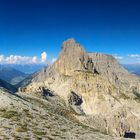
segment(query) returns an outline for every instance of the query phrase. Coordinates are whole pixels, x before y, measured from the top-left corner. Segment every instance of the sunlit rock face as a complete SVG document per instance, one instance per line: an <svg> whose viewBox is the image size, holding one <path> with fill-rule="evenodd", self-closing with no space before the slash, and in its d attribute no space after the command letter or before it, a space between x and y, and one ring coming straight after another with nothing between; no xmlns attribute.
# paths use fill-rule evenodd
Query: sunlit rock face
<svg viewBox="0 0 140 140"><path fill-rule="evenodd" d="M136 77L137 76L131 74L121 66L113 56L99 53L88 53L84 50L82 46L73 39L69 39L63 43L61 52L58 59L50 66L48 68L44 68L33 77L30 84L25 87L25 92L32 93L32 92L39 93L42 86L43 87L47 88L60 97L64 100L67 106L69 106L78 114L77 119L83 123L99 130L102 132L115 136L122 137L126 134L133 131L138 139L140 136L140 87L140 78Z"/></svg>
<svg viewBox="0 0 140 140"><path fill-rule="evenodd" d="M76 43L74 39L70 39L66 41L65 41L62 46L62 51L58 59L55 64L55 69L59 71L58 72L62 74L71 76L75 71L79 70L84 71L88 70L92 71L93 65L92 61L89 57L87 53L85 51L80 44Z"/></svg>

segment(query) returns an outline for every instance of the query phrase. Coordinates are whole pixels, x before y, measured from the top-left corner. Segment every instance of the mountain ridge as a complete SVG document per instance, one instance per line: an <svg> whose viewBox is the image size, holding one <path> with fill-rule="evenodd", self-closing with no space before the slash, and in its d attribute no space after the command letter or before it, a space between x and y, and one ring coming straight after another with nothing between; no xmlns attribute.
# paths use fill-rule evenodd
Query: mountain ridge
<svg viewBox="0 0 140 140"><path fill-rule="evenodd" d="M17 91L17 88L14 86L1 79L0 80L0 88L3 90L5 90L9 92L13 92L13 93Z"/></svg>
<svg viewBox="0 0 140 140"><path fill-rule="evenodd" d="M11 67L5 66L0 66L0 78L5 81L13 85L15 85L19 82L21 81L29 75L22 72Z"/></svg>
<svg viewBox="0 0 140 140"><path fill-rule="evenodd" d="M80 114L80 115L85 114L84 116L77 116L78 120L83 123L97 129L102 132L113 136L120 137L124 137L125 133L134 132L137 138L140 138L140 129L138 125L140 122L139 115L140 117L140 105L139 101L140 89L140 78L130 73L120 65L117 61L113 56L96 53L89 54L84 50L82 46L73 39L69 39L62 44L62 50L57 60L51 65L47 68L42 69L31 81L28 85L19 90L20 92L29 93L45 93L46 89L52 90L55 94L59 96L65 101L66 105L71 107L75 111L77 115Z"/></svg>

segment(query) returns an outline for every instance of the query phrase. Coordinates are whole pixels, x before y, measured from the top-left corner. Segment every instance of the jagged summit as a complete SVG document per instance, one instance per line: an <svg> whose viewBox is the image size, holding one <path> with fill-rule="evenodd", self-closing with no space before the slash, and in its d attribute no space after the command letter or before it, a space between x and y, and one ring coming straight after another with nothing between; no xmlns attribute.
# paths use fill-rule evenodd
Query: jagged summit
<svg viewBox="0 0 140 140"><path fill-rule="evenodd" d="M69 38L71 39L67 39L67 40L63 42L62 46L62 50L64 47L71 47L71 46L76 44L76 42L74 38Z"/></svg>
<svg viewBox="0 0 140 140"><path fill-rule="evenodd" d="M82 46L73 39L68 39L68 40L64 42L62 46L62 50L58 59L54 65L55 65L55 69L56 69L61 73L65 75L72 75L74 71L81 70L83 71L88 70L92 70L93 65L91 61L91 60L86 52Z"/></svg>
<svg viewBox="0 0 140 140"><path fill-rule="evenodd" d="M74 49L78 48L76 49L80 48L79 49L81 48L84 52L85 51L81 44L77 42L74 38L69 38L71 39L68 39L62 43L62 50L65 49L71 49L76 48Z"/></svg>

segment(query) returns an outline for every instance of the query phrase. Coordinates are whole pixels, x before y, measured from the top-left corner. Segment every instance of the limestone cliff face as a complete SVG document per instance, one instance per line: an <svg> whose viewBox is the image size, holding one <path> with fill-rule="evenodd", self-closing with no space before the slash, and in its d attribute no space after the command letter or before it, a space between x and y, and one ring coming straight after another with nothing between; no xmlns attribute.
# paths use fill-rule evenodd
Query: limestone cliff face
<svg viewBox="0 0 140 140"><path fill-rule="evenodd" d="M117 84L117 86L121 86L123 83L123 87L126 83L127 87L126 87L127 89L129 84L129 87L135 86L139 86L138 85L139 78L134 75L130 74L127 70L122 67L113 56L105 54L97 53L89 53L90 58L92 58L93 64L94 64L93 69L97 71L98 71L99 74L103 76L106 76L111 83Z"/></svg>
<svg viewBox="0 0 140 140"><path fill-rule="evenodd" d="M74 39L70 39L66 41L65 41L62 46L62 51L58 59L55 63L54 67L58 72L62 74L72 76L75 71L80 70L84 71L88 70L92 71L93 65L92 61L89 57L87 53L85 51L80 44L76 43Z"/></svg>
<svg viewBox="0 0 140 140"><path fill-rule="evenodd" d="M41 92L42 87L47 88L51 90L56 94L63 98L67 105L71 107L76 113L82 115L77 117L81 122L86 124L108 134L116 136L123 136L131 131L137 134L135 135L140 138L140 126L138 125L140 122L140 78L136 77L137 76L131 74L121 66L113 56L97 53L87 53L80 44L76 43L75 39L69 39L62 44L62 50L58 59L55 63L48 67L42 70L33 78L31 83L25 87L24 86L24 91L29 93L34 92Z"/></svg>

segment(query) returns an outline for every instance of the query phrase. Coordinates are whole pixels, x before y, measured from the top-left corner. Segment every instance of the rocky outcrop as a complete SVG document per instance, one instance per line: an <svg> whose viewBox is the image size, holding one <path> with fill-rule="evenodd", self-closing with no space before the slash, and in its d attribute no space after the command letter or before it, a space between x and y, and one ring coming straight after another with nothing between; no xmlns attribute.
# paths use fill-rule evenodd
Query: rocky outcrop
<svg viewBox="0 0 140 140"><path fill-rule="evenodd" d="M93 65L93 63L91 59L85 51L80 44L76 43L74 39L70 39L66 41L65 41L62 46L62 51L58 59L55 63L54 67L58 72L62 74L71 76L74 72L78 70L87 71L87 70L92 71Z"/></svg>
<svg viewBox="0 0 140 140"><path fill-rule="evenodd" d="M71 106L72 109L78 114L77 119L83 123L99 130L107 134L120 137L124 137L126 133L132 132L136 134L136 138L140 138L140 126L138 125L140 121L140 78L136 77L137 76L131 74L120 65L114 57L109 55L97 53L87 53L80 44L76 43L75 39L69 39L63 43L61 52L58 59L50 66L42 70L33 78L31 83L25 87L25 92L31 93L33 92L37 93L40 86L41 87L48 88L54 92L64 100L67 106Z"/></svg>
<svg viewBox="0 0 140 140"><path fill-rule="evenodd" d="M68 101L68 102L72 109L78 114L84 114L84 113L81 106L83 102L82 97L74 92L73 91L69 94Z"/></svg>
<svg viewBox="0 0 140 140"><path fill-rule="evenodd" d="M127 85L126 89L127 87L128 89L128 84L131 88L133 84L133 86L137 86L139 87L138 83L139 79L139 78L134 75L130 74L127 70L123 68L113 56L107 54L95 53L88 53L90 58L92 58L93 64L94 64L93 69L94 70L95 70L101 75L107 77L110 82L115 84L120 87L123 83L123 87L125 85Z"/></svg>

